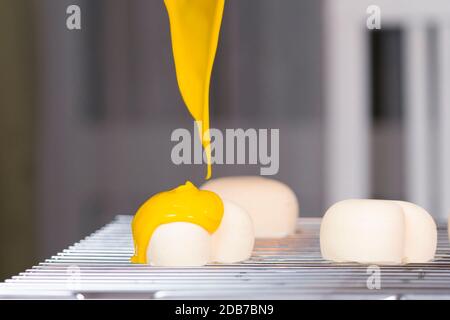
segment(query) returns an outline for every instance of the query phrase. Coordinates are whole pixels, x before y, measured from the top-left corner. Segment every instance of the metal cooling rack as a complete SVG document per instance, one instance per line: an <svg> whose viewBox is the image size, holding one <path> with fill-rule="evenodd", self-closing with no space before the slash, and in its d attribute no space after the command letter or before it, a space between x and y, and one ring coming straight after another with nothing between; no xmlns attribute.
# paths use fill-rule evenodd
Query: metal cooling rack
<svg viewBox="0 0 450 320"><path fill-rule="evenodd" d="M446 227L439 228L438 251L435 259L432 263L380 267L380 281L381 289L368 289L367 282L369 275L367 266L355 264L338 264L327 262L321 258L319 247L319 235L320 219L310 218L299 219L297 234L284 239L256 241L254 252L250 260L237 264L213 264L202 267L169 268L130 264L129 257L134 253L130 228L131 216L116 216L114 221L60 253L0 284L0 298L85 299L285 299L404 299L438 298L450 299L450 250Z"/></svg>

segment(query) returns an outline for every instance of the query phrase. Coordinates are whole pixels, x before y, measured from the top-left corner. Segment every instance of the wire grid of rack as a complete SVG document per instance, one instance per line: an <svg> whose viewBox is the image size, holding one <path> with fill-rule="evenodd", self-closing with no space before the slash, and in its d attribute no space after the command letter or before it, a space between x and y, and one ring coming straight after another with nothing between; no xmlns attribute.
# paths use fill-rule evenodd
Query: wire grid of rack
<svg viewBox="0 0 450 320"><path fill-rule="evenodd" d="M84 239L50 258L0 284L0 298L85 299L410 299L435 298L450 299L450 249L446 226L438 227L438 250L434 261L426 264L412 264L400 266L371 266L348 263L338 264L323 260L320 254L319 240L320 218L301 218L298 222L297 233L284 239L257 239L251 259L239 264L212 264L202 267L184 267L173 268L131 264L128 260L134 251L130 227L131 216L119 215L113 221Z"/></svg>

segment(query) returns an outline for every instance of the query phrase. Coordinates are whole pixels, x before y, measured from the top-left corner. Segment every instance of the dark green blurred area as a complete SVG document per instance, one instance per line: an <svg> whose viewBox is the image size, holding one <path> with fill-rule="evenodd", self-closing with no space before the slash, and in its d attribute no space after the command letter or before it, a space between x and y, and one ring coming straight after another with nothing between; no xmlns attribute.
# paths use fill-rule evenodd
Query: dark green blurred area
<svg viewBox="0 0 450 320"><path fill-rule="evenodd" d="M18 270L28 268L34 263L35 253L33 246L35 239L33 204L34 170L33 166L34 146L35 87L34 68L34 30L32 10L32 2L25 0L5 1L1 0L0 6L0 153L0 280L10 276Z"/></svg>

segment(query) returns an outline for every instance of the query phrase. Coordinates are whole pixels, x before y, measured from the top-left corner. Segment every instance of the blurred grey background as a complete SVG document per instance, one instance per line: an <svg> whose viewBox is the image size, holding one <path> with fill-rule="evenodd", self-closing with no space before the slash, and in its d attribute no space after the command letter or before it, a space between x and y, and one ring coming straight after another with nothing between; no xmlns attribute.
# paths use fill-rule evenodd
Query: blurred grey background
<svg viewBox="0 0 450 320"><path fill-rule="evenodd" d="M174 70L167 14L162 0L0 0L0 280L25 269L87 235L119 214L132 214L146 198L155 193L189 180L201 185L206 167L199 165L174 166L170 159L171 147L170 134L175 128L186 127L192 131L192 121L180 97ZM211 88L211 126L217 128L280 128L280 171L275 177L291 186L299 198L302 216L321 216L332 202L347 197L364 197L419 200L428 192L422 204L441 218L445 217L440 197L420 186L434 185L440 171L420 171L436 168L432 162L419 162L419 166L407 170L410 152L417 149L405 135L422 138L425 131L430 130L430 141L438 141L440 131L433 125L424 128L414 117L406 129L405 87L410 88L404 70L405 33L400 24L402 13L396 13L380 31L369 31L365 25L367 3L363 1L289 0L227 0ZM259 166L239 165L217 165L212 168L214 177L259 173ZM427 42L415 42L414 52L427 48L427 54L437 54L440 34L433 23L426 23ZM66 25L66 7L72 4L78 4L82 11L82 30L67 30ZM428 59L435 62L426 65L427 84L443 78L435 73L441 68L439 59ZM438 103L442 94L431 90L427 106ZM410 179L408 172L424 173L418 178ZM410 193L408 185L420 185Z"/></svg>

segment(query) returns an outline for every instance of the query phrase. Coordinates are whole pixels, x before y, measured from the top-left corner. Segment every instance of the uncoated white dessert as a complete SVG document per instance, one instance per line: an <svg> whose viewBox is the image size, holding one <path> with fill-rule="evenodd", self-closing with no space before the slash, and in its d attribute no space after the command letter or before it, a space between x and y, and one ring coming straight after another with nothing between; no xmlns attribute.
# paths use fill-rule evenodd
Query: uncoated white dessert
<svg viewBox="0 0 450 320"><path fill-rule="evenodd" d="M299 212L299 205L295 194L288 186L276 180L266 178L258 176L237 176L235 177L227 177L210 180L203 185L201 189L212 191L218 194L222 199L229 200L246 210L252 218L256 238L281 238L294 233Z"/></svg>
<svg viewBox="0 0 450 320"><path fill-rule="evenodd" d="M323 258L337 262L348 262L387 264L425 263L433 259L436 251L437 241L437 230L436 225L431 215L422 208L414 204L401 201L358 199L340 201L330 207L323 218L320 233L320 245Z"/></svg>
<svg viewBox="0 0 450 320"><path fill-rule="evenodd" d="M229 263L233 263L246 260L250 257L253 250L254 242L254 233L252 220L247 212L240 207L226 200L223 200L224 208L224 212L222 220L218 229L211 235L203 228L195 224L187 222L174 222L161 225L157 227L150 240L147 250L147 263L156 266L203 266L210 262Z"/></svg>
<svg viewBox="0 0 450 320"><path fill-rule="evenodd" d="M229 201L223 199L224 207L224 215L218 230L212 235L212 261L222 263L233 263L243 261L249 259L253 250L255 238L253 224L249 215L244 209Z"/></svg>

